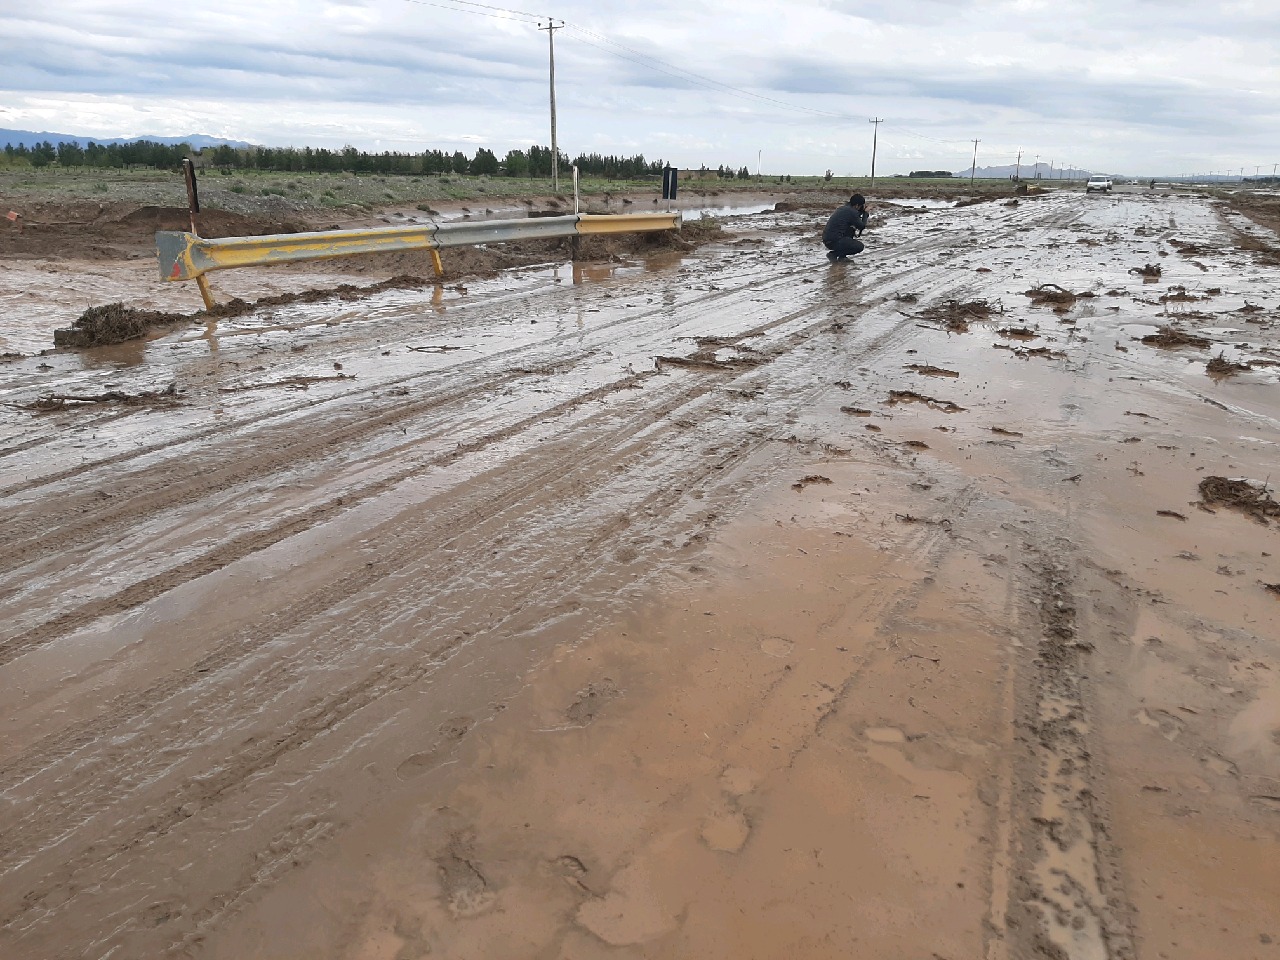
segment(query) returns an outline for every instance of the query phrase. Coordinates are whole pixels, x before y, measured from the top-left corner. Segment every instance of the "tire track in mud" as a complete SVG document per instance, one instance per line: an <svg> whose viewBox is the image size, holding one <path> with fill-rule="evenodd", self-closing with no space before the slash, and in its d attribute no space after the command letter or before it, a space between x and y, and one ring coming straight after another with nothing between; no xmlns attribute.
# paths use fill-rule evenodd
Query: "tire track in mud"
<svg viewBox="0 0 1280 960"><path fill-rule="evenodd" d="M168 690L154 688L131 698L129 704L116 703L115 720L128 719L129 715L137 713L139 709L154 705L160 700L174 696L183 687L204 681L204 675L221 665L244 656L242 651L231 652L228 644L223 642L221 653L216 656L223 664L212 663L209 657L195 667L195 672L187 674ZM43 767L58 753L68 756L81 746L87 745L102 737L108 724L95 722L92 729L78 731L80 735L63 738L61 751L47 741L27 756L38 766ZM327 602L336 602L334 594L347 595L364 590L370 583L388 571L376 571L369 575L359 577L360 582L339 591L329 586L318 592L326 597ZM693 379L703 383L697 384L689 396L700 396L708 392L706 381L712 380L718 383L724 378L716 376L708 377L707 373L700 371L683 376L683 380ZM546 474L536 477L525 486L526 490L539 488L549 475L563 468L557 458L551 463ZM810 387L808 394L800 394L796 406L800 409L820 393L830 388L825 384ZM702 478L722 476L721 471L732 464L728 462L714 463L702 473ZM329 717L332 713L332 704L322 707L321 713L307 715L306 726L313 729L317 724L317 717ZM431 531L415 530L408 539L419 542L430 541L432 537ZM493 504L491 497L486 499L486 506L475 508L478 516L492 516ZM420 676L411 672L397 675L400 680L407 684L417 682ZM747 443L734 455L737 460L745 457L754 446ZM805 341L810 331L804 330L793 335L794 344ZM690 485L685 479L672 495L678 499ZM360 699L358 691L350 692L350 698L343 698L343 702L370 702ZM166 798L163 805L182 807L177 796ZM262 632L273 636L278 635L272 624L264 624ZM8 772L33 775L36 771L30 768L20 773L20 763L15 770L12 766ZM609 540L618 531L611 529L603 532L601 542ZM359 686L362 690L369 684L376 684L382 675L377 675ZM881 337L882 342L892 338L898 328L892 328ZM643 422L652 422L654 418L650 412L636 418ZM627 425L619 433L620 437L634 433L633 427ZM268 675L269 685L278 684L279 676ZM306 741L295 738L287 741L295 747ZM671 409L689 401L680 396ZM397 566L404 563L404 557L398 554L394 562ZM268 757L278 757L277 753L268 751ZM120 758L112 757L111 764L117 764ZM317 604L317 614L326 604ZM42 804L42 809L48 809L47 804ZM768 442L766 437L758 443ZM466 525L462 520L457 525ZM77 814L83 816L83 809ZM102 786L106 788L108 784L104 782Z"/></svg>
<svg viewBox="0 0 1280 960"><path fill-rule="evenodd" d="M578 435L592 438L574 449L596 452L590 461L573 460L568 471L563 455L546 453L543 464L509 482L494 469L474 490L449 493L460 501L449 515L426 518L386 545L372 566L322 586L288 609L219 642L223 649L150 689L125 695L89 726L45 739L5 772L18 775L15 788L57 762L98 741L123 722L154 716L184 692L209 683L208 673L245 661L284 632L302 627L413 562L425 564L441 548L440 531L452 530L455 538L465 537L478 521L507 527L534 508L525 502L554 485L570 498L594 476L604 476L627 457L613 452L607 436L625 440L647 431L649 435L634 441L631 454L638 462L653 460L674 433L652 430L659 420L731 383L770 370L764 364L753 371L684 371L671 375L676 396L666 391L641 412L609 410L600 416L632 415L603 437L591 430L597 416L574 428ZM305 707L288 727L245 745L209 781L180 783L150 808L161 811L160 816L121 823L103 840L94 837L90 849L59 864L58 876L65 880L78 871L92 877L95 867L128 850L131 856L177 829L199 811L201 795L218 804L261 777L285 755L298 751L333 726L351 722L367 705L423 682L462 646L477 643L503 628L501 622L486 624L482 636L442 638L431 662L382 663L370 667L354 682ZM728 471L772 438L752 437L750 424L743 423L737 443L718 457L669 457L670 469L654 463L648 494L627 513L668 513L698 485L714 489ZM601 520L594 535L575 550L571 563L544 582L530 570L532 584L508 616L559 616L554 608L600 549L630 524L624 516ZM86 811L108 809L119 800L118 781L108 768L96 781L70 789L88 789L91 795L67 794L40 809L71 830L87 821ZM256 698L287 688L292 661L266 664L250 690ZM783 339L772 362L800 366L813 362L788 353L811 338L825 318ZM240 889L222 892L214 900L230 909L253 887L271 883L275 873L246 871ZM63 908L33 899L5 920L7 930L47 921L39 911ZM318 841L314 829L286 830L277 862L287 860L290 850ZM335 657L350 654L343 643L363 621L354 619L332 630L327 641ZM445 577L461 578L484 552L479 550L449 559ZM799 410L831 387L823 382L785 397L793 410ZM861 360L892 343L904 326L898 323L862 347ZM155 744L169 741L159 725L135 751L155 763ZM821 301L769 322L770 329L829 307ZM485 443L489 446L547 420L545 411ZM28 850L39 845L36 835L55 824L41 821L13 834L27 839ZM226 704L211 689L203 694L207 709L226 718ZM431 656L424 643L399 649L401 658ZM724 442L723 423L704 444ZM692 462L700 468L692 478L677 470ZM567 413L587 400L577 396L565 401ZM300 641L304 653L313 653L313 638ZM379 612L369 610L364 625L376 624ZM494 497L493 478L508 489ZM103 759L106 769L119 762L118 755ZM340 500L327 504L337 510L347 505ZM794 273L812 272L807 265Z"/></svg>
<svg viewBox="0 0 1280 960"><path fill-rule="evenodd" d="M52 617L0 644L0 667L28 651L105 616L126 612L186 582L213 572L337 516L341 512L387 490L424 469L444 465L513 435L549 417L560 416L580 405L633 386L652 373L637 374L562 403L524 421L326 501L266 529L250 530L179 566ZM299 442L294 448L260 458L262 467L236 468L241 458L227 457L231 464L212 481L186 486L168 479L157 487L146 487L133 498L117 510L114 523L106 527L101 517L83 517L71 526L72 536L64 535L62 528L0 554L10 562L27 558L31 552L53 553L70 548L91 534L100 539L109 538L120 526L132 526L159 507L196 501L218 490L277 471L296 459L299 445L305 454L357 439L370 428L370 420L362 420L316 439ZM762 335L830 306L823 300L800 307L738 333L729 344ZM436 410L442 401L437 397L398 406L373 422L381 427ZM450 399L465 399L519 379L526 370L508 371L500 382L471 385L456 391ZM795 333L774 351L788 351L817 331L820 322ZM0 592L0 601L20 587L16 585ZM748 284L746 290L755 291L761 284Z"/></svg>
<svg viewBox="0 0 1280 960"><path fill-rule="evenodd" d="M146 807L160 812L117 841L98 836L91 851L61 864L51 886L71 875L163 836L181 823L275 763L287 752L298 749L318 735L332 733L333 728L366 706L424 680L464 646L477 641L460 633L428 651L419 643L400 651L401 663L383 665L296 715L282 730L246 740L209 775L189 779ZM560 615L551 602L583 577L585 563L630 524L630 515L647 511L661 516L690 489L717 478L748 455L754 447L745 443L716 459L701 458L698 471L679 487L657 486L624 514L605 520L574 553L569 564L552 577L537 568L528 570L529 590L510 606L510 614L485 626L485 633L494 634L533 607L539 619ZM122 751L111 756L107 769L96 776L78 763L74 789L103 797L99 805L59 804L57 796L44 796L29 820L14 825L14 834L28 840L30 852L42 849L41 832L57 836L126 798L119 789L119 768L130 769L132 781L142 778L136 763L154 757L149 742L132 749L133 761ZM548 483L567 488L582 484L585 467L566 477L560 458L552 456L546 470L521 485L520 495ZM609 470L619 457L603 451L588 472L598 474ZM476 561L472 555L453 559L453 577L465 577ZM20 923L20 917L40 901L34 890L21 912L4 920L5 927ZM501 528L511 524L483 507L486 523ZM222 705L220 692L205 691L203 701ZM350 655L346 644L334 643L336 655ZM145 722L150 739L159 736L153 721ZM184 701L177 712L190 717L192 705ZM314 647L306 650L309 667L315 670ZM388 561L402 568L406 559L401 553ZM342 625L342 634L349 634L354 626L349 620ZM522 507L520 496L510 497L512 508ZM275 682L276 665L271 665L266 675ZM97 739L105 731L97 730L84 743ZM146 774L145 783L154 782L156 771ZM462 517L451 525L470 527ZM238 687L244 689L244 678L235 678ZM60 808L63 818L50 817Z"/></svg>
<svg viewBox="0 0 1280 960"><path fill-rule="evenodd" d="M1026 629L1040 633L1037 642L1026 645L1014 672L1019 750L1013 761L1013 792L1009 799L1011 876L1005 926L1008 955L1019 958L1106 960L1135 960L1131 904L1126 896L1117 853L1112 847L1105 807L1105 773L1090 746L1088 663L1093 645L1082 633L1073 592L1069 541L1045 539L1024 544L1023 585L1028 606Z"/></svg>

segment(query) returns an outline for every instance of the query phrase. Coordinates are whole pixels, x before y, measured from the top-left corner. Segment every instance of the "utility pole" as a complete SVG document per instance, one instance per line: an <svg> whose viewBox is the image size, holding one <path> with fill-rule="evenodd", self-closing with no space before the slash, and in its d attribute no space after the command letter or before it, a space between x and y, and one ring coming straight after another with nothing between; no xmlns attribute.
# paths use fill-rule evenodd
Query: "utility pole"
<svg viewBox="0 0 1280 960"><path fill-rule="evenodd" d="M1038 153L1035 157L1035 166L1034 170L1033 179L1040 180L1039 161L1039 157Z"/></svg>
<svg viewBox="0 0 1280 960"><path fill-rule="evenodd" d="M877 147L878 131L878 125L884 121L880 118L873 118L867 121L873 125L873 150L871 162L871 187L874 188L875 180L875 164Z"/></svg>
<svg viewBox="0 0 1280 960"><path fill-rule="evenodd" d="M974 179L976 172L976 162L978 145L981 141L975 138L972 142L974 143L974 147L973 162L971 168L970 186L973 187Z"/></svg>
<svg viewBox="0 0 1280 960"><path fill-rule="evenodd" d="M1017 156L1015 178L1015 182L1020 181L1020 163L1023 150L1019 149Z"/></svg>
<svg viewBox="0 0 1280 960"><path fill-rule="evenodd" d="M552 170L553 192L558 193L558 151L555 90L554 45L554 32L564 27L564 20L557 23L553 20L549 19L546 25L539 24L538 29L547 31L549 40L550 70L550 102Z"/></svg>

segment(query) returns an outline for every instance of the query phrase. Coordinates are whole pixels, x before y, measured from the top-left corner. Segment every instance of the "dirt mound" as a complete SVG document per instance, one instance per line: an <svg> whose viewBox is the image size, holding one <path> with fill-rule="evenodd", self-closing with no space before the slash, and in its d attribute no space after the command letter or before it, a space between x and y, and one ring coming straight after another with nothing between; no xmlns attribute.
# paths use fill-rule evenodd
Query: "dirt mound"
<svg viewBox="0 0 1280 960"><path fill-rule="evenodd" d="M1209 506L1222 505L1245 513L1264 524L1270 519L1280 519L1280 506L1265 487L1259 487L1243 479L1232 479L1216 476L1209 476L1200 481L1198 487L1203 503Z"/></svg>

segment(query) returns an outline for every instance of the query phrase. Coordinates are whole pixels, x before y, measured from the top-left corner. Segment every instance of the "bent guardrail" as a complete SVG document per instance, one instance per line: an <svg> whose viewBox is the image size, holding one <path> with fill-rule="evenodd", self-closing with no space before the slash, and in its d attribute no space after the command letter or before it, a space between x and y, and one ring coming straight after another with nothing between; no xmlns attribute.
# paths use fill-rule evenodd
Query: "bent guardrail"
<svg viewBox="0 0 1280 960"><path fill-rule="evenodd" d="M441 223L230 238L203 238L189 232L161 231L155 234L161 278L170 281L197 280L207 308L216 306L204 275L216 270L343 257L373 253L418 250L430 251L437 276L444 273L438 250L452 247L522 240L679 229L682 221L680 212L625 215L573 215L527 219Z"/></svg>

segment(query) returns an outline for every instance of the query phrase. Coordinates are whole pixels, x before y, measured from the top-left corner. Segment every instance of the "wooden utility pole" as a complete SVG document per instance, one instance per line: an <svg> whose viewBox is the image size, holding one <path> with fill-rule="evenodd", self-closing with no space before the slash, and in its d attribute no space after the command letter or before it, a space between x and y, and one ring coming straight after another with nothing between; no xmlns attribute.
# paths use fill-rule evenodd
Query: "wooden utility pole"
<svg viewBox="0 0 1280 960"><path fill-rule="evenodd" d="M873 123L873 151L871 161L871 185L874 189L875 177L875 167L878 133L878 125L885 121L880 118L869 119L869 123Z"/></svg>
<svg viewBox="0 0 1280 960"><path fill-rule="evenodd" d="M554 32L564 27L564 21L557 22L549 19L545 25L539 24L538 30L547 30L549 41L550 87L551 152L553 192L558 193L558 152L556 110L555 85L554 50Z"/></svg>
<svg viewBox="0 0 1280 960"><path fill-rule="evenodd" d="M1019 149L1017 156L1015 178L1014 177L1016 183L1020 180L1020 163L1023 150Z"/></svg>
<svg viewBox="0 0 1280 960"><path fill-rule="evenodd" d="M971 168L970 186L973 187L974 179L976 172L976 162L978 145L981 140L975 139L973 140L974 148L973 162Z"/></svg>

